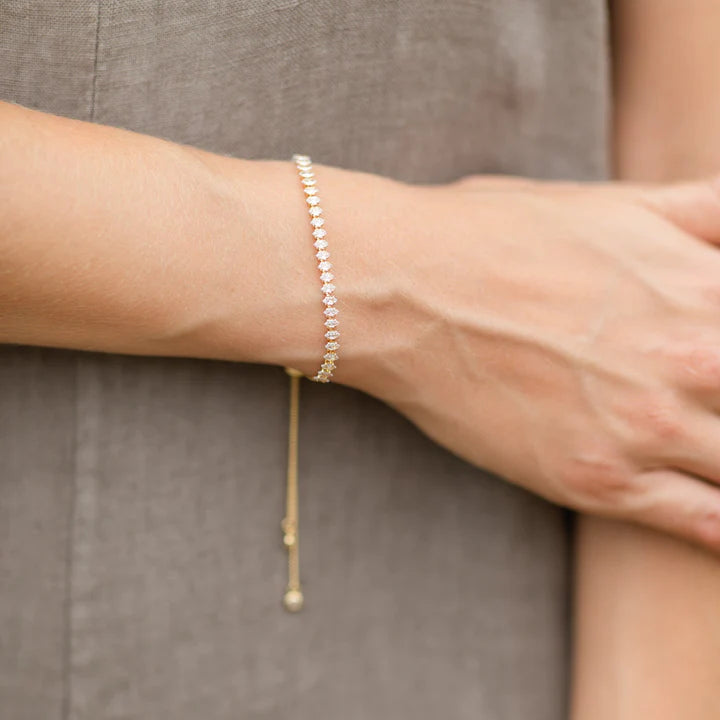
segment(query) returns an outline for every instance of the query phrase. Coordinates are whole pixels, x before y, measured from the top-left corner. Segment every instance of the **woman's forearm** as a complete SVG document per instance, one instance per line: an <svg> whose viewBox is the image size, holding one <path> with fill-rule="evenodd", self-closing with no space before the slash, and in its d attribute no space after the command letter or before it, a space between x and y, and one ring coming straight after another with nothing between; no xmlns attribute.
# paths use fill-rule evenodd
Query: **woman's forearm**
<svg viewBox="0 0 720 720"><path fill-rule="evenodd" d="M315 369L322 346L318 272L309 235L311 229L299 181L290 162L246 161L217 155L132 132L63 118L0 102L0 342L54 346L138 354L183 355L294 365L309 373ZM323 193L334 207L352 193L360 193L361 175L323 166L317 170Z"/></svg>
<svg viewBox="0 0 720 720"><path fill-rule="evenodd" d="M618 178L667 181L720 171L720 95L718 83L720 4L715 0L612 0L613 7L615 91L614 134L615 166Z"/></svg>
<svg viewBox="0 0 720 720"><path fill-rule="evenodd" d="M586 517L581 520L578 543L576 608L575 678L573 720L635 720L640 717L655 720L714 720L720 716L720 566L716 557L659 533L614 521Z"/></svg>
<svg viewBox="0 0 720 720"><path fill-rule="evenodd" d="M553 500L587 511L630 516L720 551L720 491L694 480L694 474L720 481L719 426L714 408L697 390L714 384L720 360L720 330L717 325L720 267L720 189L707 182L656 188L578 185L486 176L428 188L318 164L314 165L332 254L340 323L340 359L332 379L373 395L401 412L430 437L459 456ZM237 160L121 130L64 119L7 105L0 107L0 341L127 353L194 356L294 366L309 376L316 372L324 352L324 307L307 206L297 174L289 162ZM648 466L668 471L647 475Z"/></svg>
<svg viewBox="0 0 720 720"><path fill-rule="evenodd" d="M612 520L580 517L577 553L573 720L677 720L715 720L720 714L720 563L715 555L653 531ZM633 180L664 180L713 174L720 170L720 87L715 69L720 58L716 36L720 10L716 2L701 0L681 4L670 0L616 0L616 155L618 176Z"/></svg>

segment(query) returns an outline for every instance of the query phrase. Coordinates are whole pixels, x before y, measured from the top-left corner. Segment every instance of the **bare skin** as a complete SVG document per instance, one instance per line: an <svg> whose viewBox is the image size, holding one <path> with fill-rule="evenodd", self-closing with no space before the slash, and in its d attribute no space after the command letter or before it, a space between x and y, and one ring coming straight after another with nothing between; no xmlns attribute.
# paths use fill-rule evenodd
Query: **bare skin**
<svg viewBox="0 0 720 720"><path fill-rule="evenodd" d="M627 518L672 532L720 552L720 322L720 195L717 181L657 187L544 183L504 178L471 178L447 186L421 187L320 165L317 174L333 248L343 332L336 379L387 401L450 451L550 499L592 513ZM121 130L72 121L4 104L0 106L0 267L0 340L126 353L181 355L292 365L312 375L322 351L320 288L308 238L308 217L291 163L234 160Z"/></svg>
<svg viewBox="0 0 720 720"><path fill-rule="evenodd" d="M572 720L634 720L641 717L656 720L716 720L720 715L720 562L714 554L644 528L607 519L584 517L580 519L577 554L575 676L572 710ZM720 62L717 29L720 25L720 6L711 0L677 3L670 0L621 0L615 4L616 108L616 163L619 176L633 180L671 180L677 177L701 177L720 169L720 81L715 70ZM677 108L683 109L680 123Z"/></svg>

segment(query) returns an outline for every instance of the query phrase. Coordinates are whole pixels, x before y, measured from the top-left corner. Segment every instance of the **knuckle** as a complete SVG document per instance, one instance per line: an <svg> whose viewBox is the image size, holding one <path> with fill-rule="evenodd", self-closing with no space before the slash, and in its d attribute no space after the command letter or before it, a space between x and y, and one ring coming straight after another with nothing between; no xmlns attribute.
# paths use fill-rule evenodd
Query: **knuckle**
<svg viewBox="0 0 720 720"><path fill-rule="evenodd" d="M671 404L659 400L651 401L646 402L642 409L642 418L644 426L651 436L663 442L679 440L683 437L684 433L683 425L680 421L679 416L675 409Z"/></svg>
<svg viewBox="0 0 720 720"><path fill-rule="evenodd" d="M634 485L633 475L624 463L597 452L576 453L566 460L561 475L562 484L575 502L582 507L591 507L595 506L610 507L621 504L625 497L632 492Z"/></svg>
<svg viewBox="0 0 720 720"><path fill-rule="evenodd" d="M701 345L697 345L676 355L674 359L676 373L684 379L684 383L704 389L709 388L720 388L720 349Z"/></svg>
<svg viewBox="0 0 720 720"><path fill-rule="evenodd" d="M686 428L682 418L679 405L675 399L659 392L638 398L631 402L626 419L631 427L631 431L636 440L636 444L646 448L654 448L677 443L684 440L686 436Z"/></svg>
<svg viewBox="0 0 720 720"><path fill-rule="evenodd" d="M720 306L720 282L712 281L702 284L699 288L700 297L712 306Z"/></svg>
<svg viewBox="0 0 720 720"><path fill-rule="evenodd" d="M720 508L705 509L701 514L697 524L697 534L698 538L702 544L715 550L720 552Z"/></svg>

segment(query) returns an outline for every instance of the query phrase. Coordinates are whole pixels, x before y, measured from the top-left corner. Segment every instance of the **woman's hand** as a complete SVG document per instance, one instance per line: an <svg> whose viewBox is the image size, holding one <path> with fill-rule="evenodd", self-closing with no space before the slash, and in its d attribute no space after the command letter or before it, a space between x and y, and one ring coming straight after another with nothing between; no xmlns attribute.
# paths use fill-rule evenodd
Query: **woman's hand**
<svg viewBox="0 0 720 720"><path fill-rule="evenodd" d="M557 502L590 512L631 518L720 550L720 316L720 226L719 189L704 183L649 189L616 185L592 186L473 177L447 186L421 187L315 164L336 277L342 336L336 379L388 402L450 451ZM237 160L123 130L70 120L0 102L0 268L0 341L134 354L174 355L291 365L313 375L323 352L321 295L306 206L292 163Z"/></svg>
<svg viewBox="0 0 720 720"><path fill-rule="evenodd" d="M617 185L578 185L495 178L471 178L443 187L389 187L355 197L362 210L348 222L335 209L335 198L326 198L329 231L342 223L342 234L334 247L344 334L336 378L385 400L447 449L549 499L584 511L636 520L720 550L720 325L720 252L710 242L720 239L720 186L702 183L646 188ZM373 222L382 219L374 232L353 233L364 226L361 212Z"/></svg>

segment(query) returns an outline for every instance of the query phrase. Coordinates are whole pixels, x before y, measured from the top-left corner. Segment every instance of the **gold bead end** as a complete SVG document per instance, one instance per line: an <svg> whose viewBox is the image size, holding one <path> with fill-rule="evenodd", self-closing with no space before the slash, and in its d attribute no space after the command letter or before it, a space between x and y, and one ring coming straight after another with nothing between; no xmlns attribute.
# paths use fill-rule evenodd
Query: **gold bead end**
<svg viewBox="0 0 720 720"><path fill-rule="evenodd" d="M303 593L299 590L294 589L286 591L283 600L284 608L289 612L297 612L302 609L304 600Z"/></svg>

